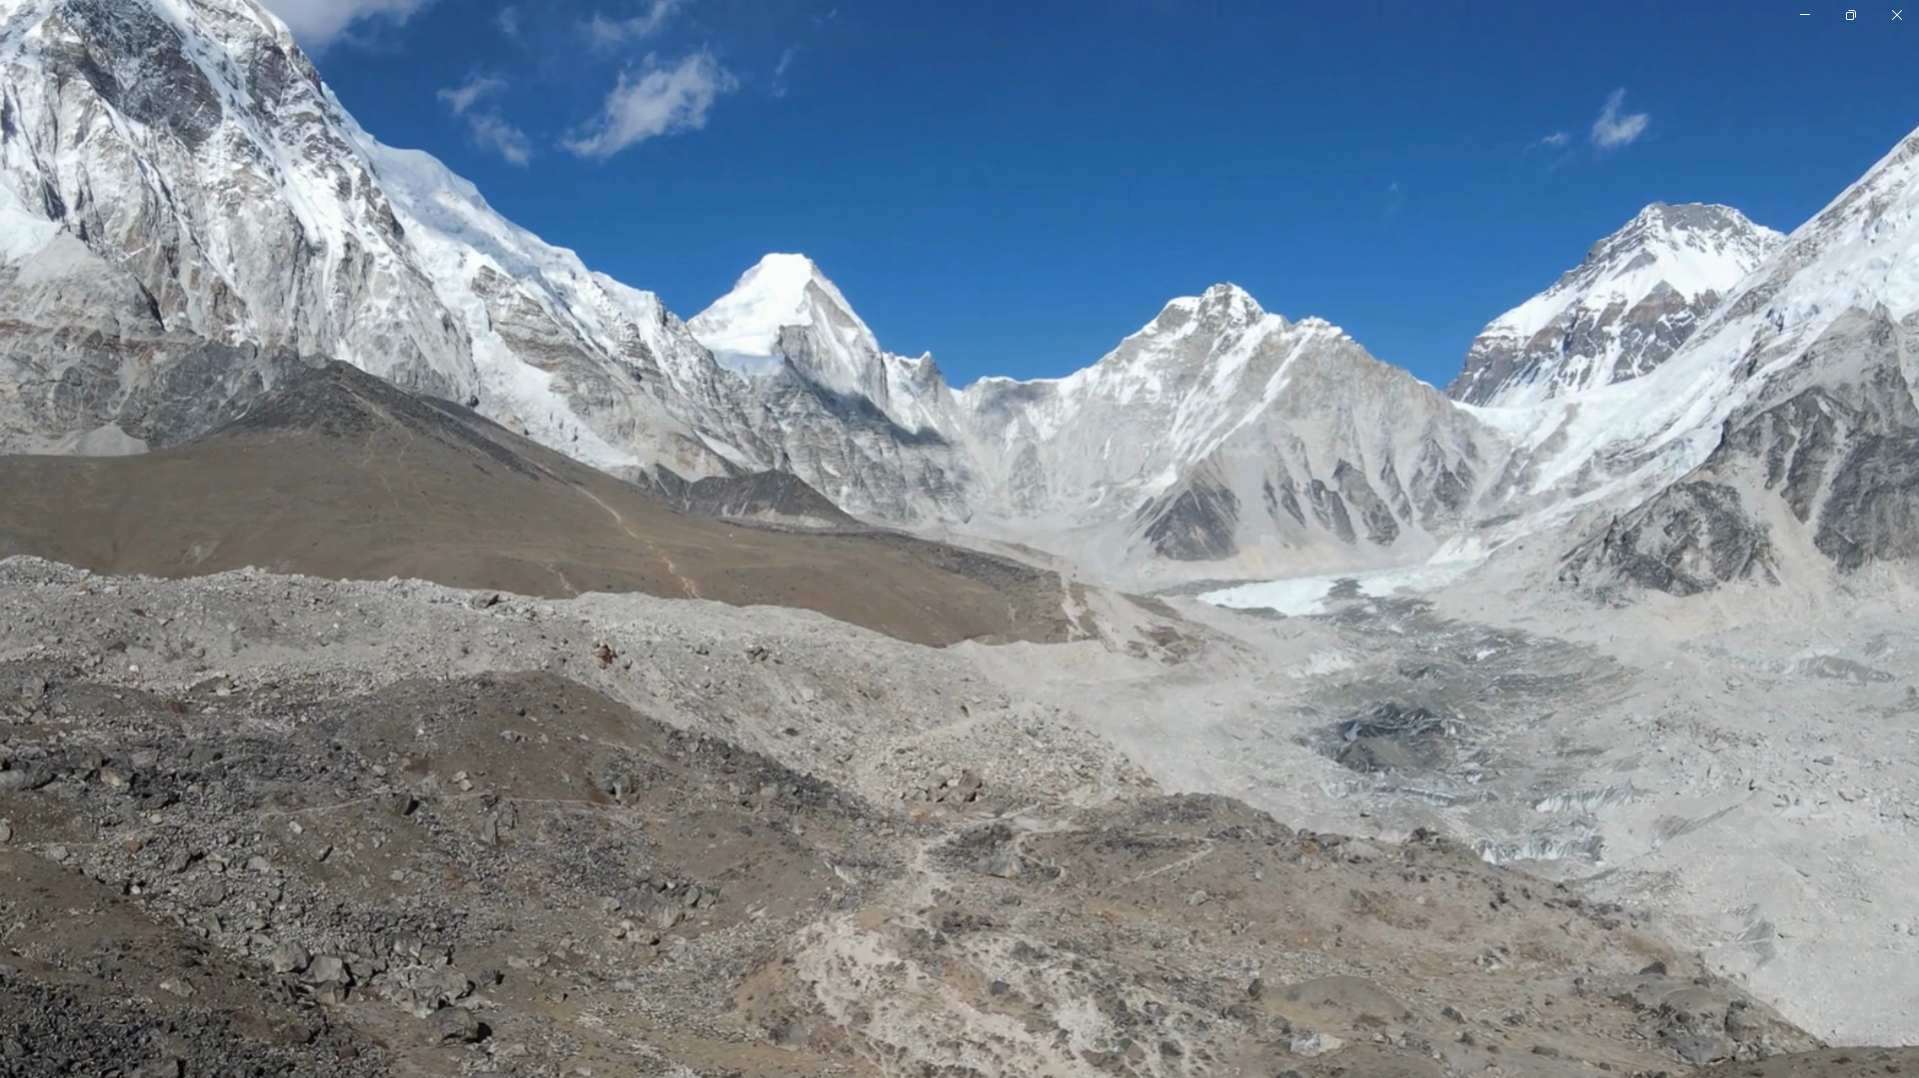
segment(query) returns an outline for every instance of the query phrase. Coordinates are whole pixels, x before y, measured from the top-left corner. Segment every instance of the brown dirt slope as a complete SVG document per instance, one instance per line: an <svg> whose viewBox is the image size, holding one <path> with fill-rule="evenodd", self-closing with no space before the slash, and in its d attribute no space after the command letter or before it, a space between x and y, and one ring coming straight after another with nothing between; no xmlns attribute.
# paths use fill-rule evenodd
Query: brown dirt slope
<svg viewBox="0 0 1919 1078"><path fill-rule="evenodd" d="M631 485L527 441L454 404L414 396L337 362L293 379L238 421L202 439L152 454L126 458L0 457L0 557L27 553L102 572L182 577L248 567L336 578L414 577L450 585L557 597L592 591L626 591L807 608L908 641L940 646L966 639L1054 640L1066 632L1055 578L1033 568L892 533L864 531L816 534L731 523L682 513Z"/></svg>

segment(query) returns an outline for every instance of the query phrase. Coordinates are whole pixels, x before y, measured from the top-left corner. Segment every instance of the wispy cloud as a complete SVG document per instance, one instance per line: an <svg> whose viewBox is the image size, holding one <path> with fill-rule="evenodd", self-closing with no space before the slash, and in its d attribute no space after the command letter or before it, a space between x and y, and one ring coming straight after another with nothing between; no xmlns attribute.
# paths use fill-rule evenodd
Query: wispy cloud
<svg viewBox="0 0 1919 1078"><path fill-rule="evenodd" d="M500 33L507 38L517 40L521 34L521 11L516 5L509 5L502 8L495 17L495 24Z"/></svg>
<svg viewBox="0 0 1919 1078"><path fill-rule="evenodd" d="M773 70L770 85L771 96L777 99L785 96L788 90L787 75L799 50L798 45L789 45L782 52Z"/></svg>
<svg viewBox="0 0 1919 1078"><path fill-rule="evenodd" d="M512 164L524 166L530 162L532 154L530 141L521 129L493 113L473 114L468 117L471 133L481 145L492 149Z"/></svg>
<svg viewBox="0 0 1919 1078"><path fill-rule="evenodd" d="M684 0L652 0L639 14L625 18L611 18L596 12L586 26L596 42L607 45L645 41L658 35Z"/></svg>
<svg viewBox="0 0 1919 1078"><path fill-rule="evenodd" d="M1540 139L1533 145L1548 148L1562 148L1570 143L1570 134L1559 130Z"/></svg>
<svg viewBox="0 0 1919 1078"><path fill-rule="evenodd" d="M475 76L461 86L442 89L437 94L438 99L448 106L455 115L465 114L482 98L504 89L505 81L497 76Z"/></svg>
<svg viewBox="0 0 1919 1078"><path fill-rule="evenodd" d="M354 23L370 18L384 18L396 23L403 22L432 0L262 0L263 5L284 21L305 48L319 51L342 35Z"/></svg>
<svg viewBox="0 0 1919 1078"><path fill-rule="evenodd" d="M1390 184L1386 193L1386 201L1382 216L1389 219L1399 213L1405 204L1405 196L1401 184L1396 181Z"/></svg>
<svg viewBox="0 0 1919 1078"><path fill-rule="evenodd" d="M1626 91L1622 88L1611 93L1591 129L1591 143L1601 149L1610 149L1628 145L1637 140L1647 128L1651 119L1647 113L1623 113Z"/></svg>
<svg viewBox="0 0 1919 1078"><path fill-rule="evenodd" d="M651 56L647 58L644 73L636 77L630 72L623 73L603 104L601 114L580 137L563 142L567 149L582 157L604 159L650 138L704 127L709 111L719 95L735 88L738 82L704 51L688 56L669 68L659 67Z"/></svg>
<svg viewBox="0 0 1919 1078"><path fill-rule="evenodd" d="M475 108L483 99L504 90L507 84L498 76L476 76L459 86L440 90L437 95L455 116L465 120L471 134L477 143L498 153L506 160L517 165L525 165L530 162L532 154L531 142L522 130L503 118L496 110Z"/></svg>

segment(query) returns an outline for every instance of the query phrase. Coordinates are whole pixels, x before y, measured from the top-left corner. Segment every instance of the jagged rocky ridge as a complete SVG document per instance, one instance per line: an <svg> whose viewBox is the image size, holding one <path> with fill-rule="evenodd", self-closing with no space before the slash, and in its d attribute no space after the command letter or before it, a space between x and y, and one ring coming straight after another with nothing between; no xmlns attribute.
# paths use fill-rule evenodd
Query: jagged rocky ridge
<svg viewBox="0 0 1919 1078"><path fill-rule="evenodd" d="M1463 521L1468 502L1503 460L1502 437L1402 370L1376 361L1340 329L1316 318L1293 322L1267 312L1235 285L1171 301L1156 318L1095 364L1064 378L1025 381L989 377L957 391L946 384L929 356L913 359L886 353L815 266L798 256L775 254L747 273L733 292L688 324L704 342L771 396L831 393L887 427L899 452L941 462L966 510L958 522L987 535L1069 537L1074 556L1114 571L1153 562L1231 564L1252 572L1278 565L1401 559L1428 554ZM816 460L809 467L804 444L787 462L830 496L858 494ZM893 511L911 519L911 505Z"/></svg>
<svg viewBox="0 0 1919 1078"><path fill-rule="evenodd" d="M1804 565L1807 544L1840 572L1852 572L1873 561L1912 559L1919 551L1919 414L1908 374L1918 353L1919 317L1896 321L1882 308L1871 314L1851 310L1727 422L1720 444L1698 469L1637 508L1612 520L1603 534L1574 550L1561 577L1575 583L1591 578L1604 589L1624 581L1685 596L1734 580L1780 581L1782 556Z"/></svg>
<svg viewBox="0 0 1919 1078"><path fill-rule="evenodd" d="M352 122L280 23L249 0L188 1L6 0L0 10L0 212L6 224L0 365L11 388L0 414L0 436L10 448L42 448L121 419L128 400L173 396L168 370L209 343L228 348L226 382L253 390L276 379L280 352L335 357L419 391L484 407L489 414L596 465L616 465L638 453L689 471L722 471L727 461L682 418L718 373L655 298L589 272L569 253L549 247L494 215L474 190L428 156L383 146ZM207 428L186 408L173 423L150 422L135 436L156 446L177 443Z"/></svg>
<svg viewBox="0 0 1919 1078"><path fill-rule="evenodd" d="M634 477L632 481L686 512L723 519L759 519L782 523L828 527L858 526L858 522L791 473L771 470L736 476L712 476L690 481L662 467Z"/></svg>

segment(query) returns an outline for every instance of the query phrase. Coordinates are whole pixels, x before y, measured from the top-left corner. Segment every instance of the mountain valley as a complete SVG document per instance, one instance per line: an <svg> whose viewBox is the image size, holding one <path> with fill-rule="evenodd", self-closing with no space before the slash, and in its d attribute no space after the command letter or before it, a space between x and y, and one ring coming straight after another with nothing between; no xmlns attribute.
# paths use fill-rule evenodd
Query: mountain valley
<svg viewBox="0 0 1919 1078"><path fill-rule="evenodd" d="M1428 385L1319 317L1282 317L1226 282L1182 298L1065 378L949 385L934 358L888 352L842 291L804 254L770 253L688 319L510 222L435 157L383 144L348 114L283 24L253 0L0 0L0 880L0 1074L674 1075L1073 1076L1866 1075L1919 1069L1919 992L1919 647L1919 131L1789 235L1722 205L1654 203L1471 341L1450 385Z"/></svg>

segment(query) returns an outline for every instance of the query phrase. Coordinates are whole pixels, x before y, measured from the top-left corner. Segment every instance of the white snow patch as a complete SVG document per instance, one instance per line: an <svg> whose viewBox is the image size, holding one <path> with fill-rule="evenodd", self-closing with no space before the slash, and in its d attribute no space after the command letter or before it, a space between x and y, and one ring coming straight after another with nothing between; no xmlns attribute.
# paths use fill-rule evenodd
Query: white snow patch
<svg viewBox="0 0 1919 1078"><path fill-rule="evenodd" d="M20 261L40 251L59 230L57 225L29 208L24 201L4 179L0 177L0 257L8 261Z"/></svg>
<svg viewBox="0 0 1919 1078"><path fill-rule="evenodd" d="M734 363L747 366L752 358L762 362L777 355L780 332L785 327L811 327L825 321L845 345L876 355L880 350L876 340L837 288L808 257L800 254L775 253L766 255L738 279L732 290L687 322L689 330L709 351L734 357ZM838 309L830 313L819 310L821 298Z"/></svg>
<svg viewBox="0 0 1919 1078"><path fill-rule="evenodd" d="M747 378L765 377L777 372L783 364L782 358L776 355L713 349L712 354L716 363L721 367Z"/></svg>
<svg viewBox="0 0 1919 1078"><path fill-rule="evenodd" d="M1455 582L1480 564L1478 560L1457 560L1386 569L1284 579L1242 585L1199 595L1201 601L1232 609L1265 609L1289 616L1300 616L1324 613L1329 609L1329 593L1343 581L1356 581L1361 594L1372 597L1385 597L1404 591L1419 593L1436 590Z"/></svg>

